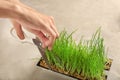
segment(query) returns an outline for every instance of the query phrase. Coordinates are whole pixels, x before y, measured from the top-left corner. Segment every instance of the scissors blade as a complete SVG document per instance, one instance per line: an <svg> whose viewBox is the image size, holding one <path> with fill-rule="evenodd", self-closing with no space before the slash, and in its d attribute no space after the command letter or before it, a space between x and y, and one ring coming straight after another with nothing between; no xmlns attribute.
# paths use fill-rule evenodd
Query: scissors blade
<svg viewBox="0 0 120 80"><path fill-rule="evenodd" d="M45 53L45 49L43 47L42 49L42 44L40 40L37 38L36 39L32 39L34 44L38 47L39 52L40 52L42 57L45 61L49 69L51 69L49 62Z"/></svg>

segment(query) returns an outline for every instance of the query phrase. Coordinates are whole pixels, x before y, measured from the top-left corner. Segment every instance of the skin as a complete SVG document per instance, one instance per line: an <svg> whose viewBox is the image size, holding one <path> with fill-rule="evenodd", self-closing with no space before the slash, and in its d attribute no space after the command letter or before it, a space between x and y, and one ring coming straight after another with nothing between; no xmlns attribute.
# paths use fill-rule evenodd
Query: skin
<svg viewBox="0 0 120 80"><path fill-rule="evenodd" d="M44 48L48 47L49 50L51 50L55 40L56 40L57 37L58 39L59 34L55 26L54 18L52 16L48 16L38 12L32 8L22 3L18 0L0 0L0 18L9 18L11 21L16 31L16 33L21 40L23 40L25 37L23 33L22 28L24 28L30 32L34 34L42 41L43 45L42 47ZM45 34L49 35L51 37L46 37Z"/></svg>

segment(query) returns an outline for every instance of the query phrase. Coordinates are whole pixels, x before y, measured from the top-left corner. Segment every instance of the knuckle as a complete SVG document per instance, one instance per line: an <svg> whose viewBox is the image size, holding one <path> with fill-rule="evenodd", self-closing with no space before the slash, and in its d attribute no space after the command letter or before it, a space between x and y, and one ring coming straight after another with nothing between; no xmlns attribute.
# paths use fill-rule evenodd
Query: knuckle
<svg viewBox="0 0 120 80"><path fill-rule="evenodd" d="M50 20L54 21L54 17L52 16L50 16Z"/></svg>
<svg viewBox="0 0 120 80"><path fill-rule="evenodd" d="M54 32L52 35L52 36L54 40L57 36Z"/></svg>
<svg viewBox="0 0 120 80"><path fill-rule="evenodd" d="M54 19L54 17L52 16L49 17L52 19Z"/></svg>
<svg viewBox="0 0 120 80"><path fill-rule="evenodd" d="M57 35L57 39L59 37L59 33L55 35Z"/></svg>

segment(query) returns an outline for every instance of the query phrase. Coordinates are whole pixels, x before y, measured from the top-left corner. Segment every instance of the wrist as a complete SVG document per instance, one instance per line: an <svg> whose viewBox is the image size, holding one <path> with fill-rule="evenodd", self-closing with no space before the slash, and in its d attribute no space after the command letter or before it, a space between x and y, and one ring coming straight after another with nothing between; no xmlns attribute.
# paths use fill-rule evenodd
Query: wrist
<svg viewBox="0 0 120 80"><path fill-rule="evenodd" d="M21 4L22 3L11 3L13 4L10 9L11 18L10 16L10 18L18 20L22 17L24 13L23 8Z"/></svg>
<svg viewBox="0 0 120 80"><path fill-rule="evenodd" d="M23 9L24 9L21 4L23 3L17 2L16 3L11 1L11 2L6 0L4 1L0 1L0 18L5 18L16 19L20 19L20 17L24 14L23 11L24 13Z"/></svg>
<svg viewBox="0 0 120 80"><path fill-rule="evenodd" d="M0 1L0 17L3 18L14 18L15 16L16 11L17 13L17 9L16 5L10 2L6 1Z"/></svg>
<svg viewBox="0 0 120 80"><path fill-rule="evenodd" d="M19 3L14 5L14 11L13 16L14 14L13 19L16 19L18 21L22 21L27 18L28 18L29 14L30 14L30 10L28 9L29 7L19 2Z"/></svg>

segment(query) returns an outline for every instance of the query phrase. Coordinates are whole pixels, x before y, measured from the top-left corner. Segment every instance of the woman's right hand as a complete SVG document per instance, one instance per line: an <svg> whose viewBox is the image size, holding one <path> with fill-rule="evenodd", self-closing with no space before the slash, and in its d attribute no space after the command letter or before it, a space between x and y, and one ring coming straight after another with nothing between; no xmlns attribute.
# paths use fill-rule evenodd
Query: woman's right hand
<svg viewBox="0 0 120 80"><path fill-rule="evenodd" d="M35 35L42 41L44 49L46 47L48 47L49 50L51 50L55 40L56 40L57 37L58 39L59 34L57 30L54 22L54 18L52 16L48 16L40 13L33 9L27 6L16 0L17 1L16 3L18 11L18 13L17 17L11 19L14 27L18 36L20 39L24 39L25 38L22 30L22 26L24 28ZM14 2L15 4L15 0L13 0Z"/></svg>

